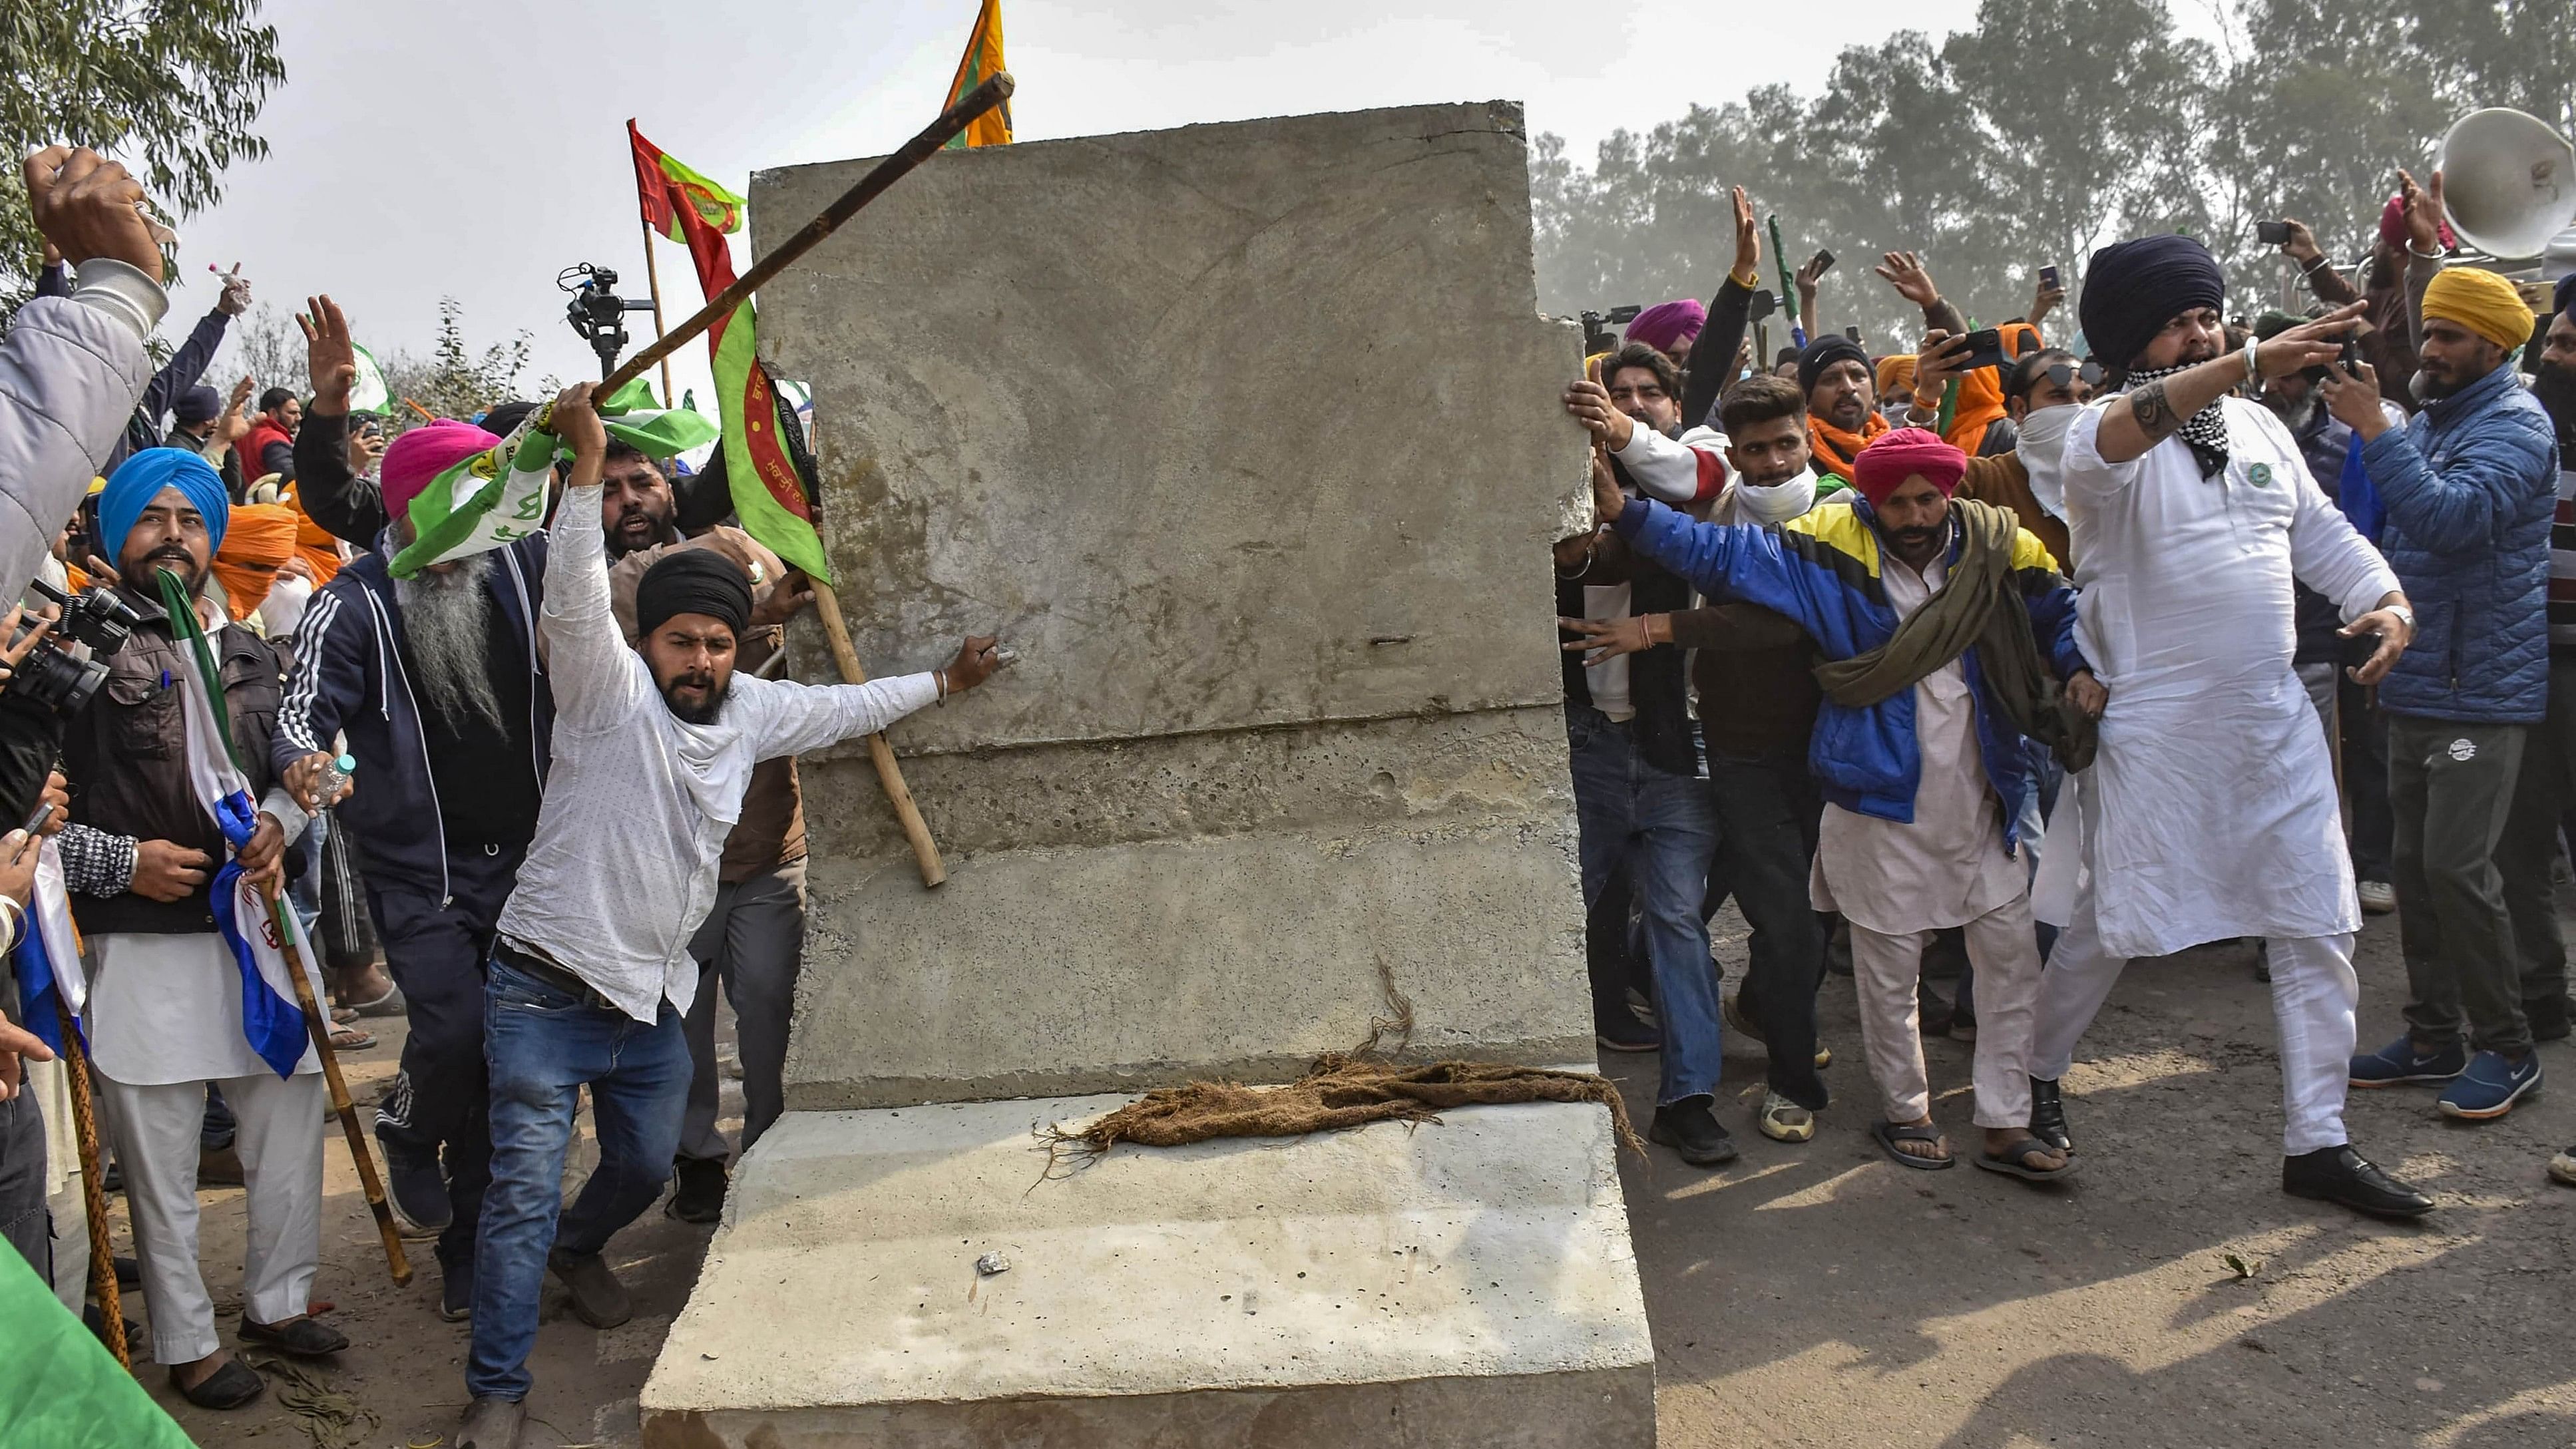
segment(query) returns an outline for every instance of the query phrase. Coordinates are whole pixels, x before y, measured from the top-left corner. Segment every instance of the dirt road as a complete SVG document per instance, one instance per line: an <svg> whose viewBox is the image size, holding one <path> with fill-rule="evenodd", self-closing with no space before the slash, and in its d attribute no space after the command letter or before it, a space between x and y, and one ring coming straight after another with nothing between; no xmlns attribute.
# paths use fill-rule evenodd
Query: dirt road
<svg viewBox="0 0 2576 1449"><path fill-rule="evenodd" d="M2356 1094L2348 1121L2366 1153L2441 1195L2445 1209L2426 1227L2381 1226L2279 1193L2279 1091L2267 990L2252 979L2250 951L2227 945L2134 967L2090 1037L2067 1087L2084 1163L2080 1181L2045 1191L1966 1167L1926 1174L1888 1164L1862 1134L1873 1112L1848 981L1831 979L1822 998L1836 1100L1811 1144L1783 1147L1752 1132L1761 1048L1730 1034L1725 1090L1755 1094L1721 1109L1745 1156L1723 1173L1698 1173L1664 1152L1622 1168L1658 1355L1661 1442L1670 1449L1749 1444L2019 1449L2023 1446L2507 1449L2576 1445L2576 1336L2566 1313L2576 1254L2576 1192L2547 1183L2541 1164L2576 1133L2576 1050L2563 1041L2542 1050L2563 1090L2481 1129L2445 1124L2425 1089ZM343 1150L333 1142L320 1289L354 1343L327 1377L380 1421L348 1443L425 1449L455 1426L465 1327L439 1322L428 1246L411 1289L390 1286ZM611 1257L636 1295L636 1320L603 1335L568 1318L551 1284L534 1362L531 1449L636 1444L635 1398L710 1235L654 1212L617 1240ZM275 1394L231 1415L188 1408L147 1368L144 1378L206 1449L292 1449L311 1441ZM2393 918L2373 918L2361 949L2364 1044L2395 1034L2403 983ZM228 1339L237 1320L241 1193L207 1191L206 1256ZM1939 1122L1968 1141L1968 1046L1942 1040L1929 1047ZM392 1069L401 1024L374 1022L384 1045L351 1060L355 1091L372 1098ZM1652 1057L1606 1060L1641 1120L1653 1105L1654 1062ZM1742 925L1728 913L1718 951L1732 978L1742 966Z"/></svg>

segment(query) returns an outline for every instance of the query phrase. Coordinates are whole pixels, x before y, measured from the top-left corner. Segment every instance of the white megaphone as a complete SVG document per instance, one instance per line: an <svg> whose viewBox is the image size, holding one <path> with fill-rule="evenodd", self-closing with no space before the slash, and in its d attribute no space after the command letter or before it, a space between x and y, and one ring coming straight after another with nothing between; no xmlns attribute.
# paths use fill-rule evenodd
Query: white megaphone
<svg viewBox="0 0 2576 1449"><path fill-rule="evenodd" d="M2576 219L2576 148L2538 118L2510 108L2485 108L2461 117L2445 135L2436 163L2444 173L2445 211L2460 240L2500 260L2539 257L2552 238Z"/></svg>

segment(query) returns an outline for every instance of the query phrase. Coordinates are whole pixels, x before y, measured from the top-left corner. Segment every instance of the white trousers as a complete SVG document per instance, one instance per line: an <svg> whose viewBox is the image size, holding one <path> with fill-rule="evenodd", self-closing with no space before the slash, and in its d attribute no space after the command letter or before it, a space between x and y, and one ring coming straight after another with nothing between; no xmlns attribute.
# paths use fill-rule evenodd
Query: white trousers
<svg viewBox="0 0 2576 1449"><path fill-rule="evenodd" d="M100 1092L112 1103L112 1118L132 1221L155 1363L186 1364L213 1354L219 1346L210 1296L199 1269L196 1173L205 1100L202 1082L132 1087L99 1077ZM243 1293L245 1318L267 1324L306 1314L318 1265L325 1095L322 1075L309 1072L282 1080L271 1073L216 1082L237 1121L236 1148L245 1172L248 1218Z"/></svg>
<svg viewBox="0 0 2576 1449"><path fill-rule="evenodd" d="M1963 926L1966 950L1975 970L1977 1033L1974 1052L1975 1123L1988 1128L2025 1128L2032 1112L2029 1079L2036 1005L2042 972L2027 892ZM1932 932L1882 934L1851 923L1854 972L1866 1056L1889 1122L1915 1122L1929 1116L1930 1097L1919 1027L1918 986L1921 958Z"/></svg>
<svg viewBox="0 0 2576 1449"><path fill-rule="evenodd" d="M2295 1156L2348 1142L2343 1115L2356 1036L2357 979L2352 963L2354 935L2267 939L2282 1068L2285 1115L2284 1153ZM2079 903L2076 922L2059 935L2042 980L2032 1074L2043 1080L2058 1080L2070 1067L2075 1047L2109 995L2127 960L2110 955L2102 944L2088 898ZM1979 966L1980 1021L1984 1018L1983 966Z"/></svg>

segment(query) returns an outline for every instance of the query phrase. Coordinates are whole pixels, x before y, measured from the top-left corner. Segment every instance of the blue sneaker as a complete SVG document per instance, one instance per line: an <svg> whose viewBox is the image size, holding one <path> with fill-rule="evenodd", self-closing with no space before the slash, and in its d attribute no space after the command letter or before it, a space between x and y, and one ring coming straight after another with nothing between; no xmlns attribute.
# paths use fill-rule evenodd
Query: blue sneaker
<svg viewBox="0 0 2576 1449"><path fill-rule="evenodd" d="M2368 1088L2417 1083L2443 1082L2458 1077L2468 1065L2466 1049L2457 1042L2429 1055L2417 1055L2411 1036L2402 1035L2377 1052L2352 1056L2349 1066L2350 1086Z"/></svg>
<svg viewBox="0 0 2576 1449"><path fill-rule="evenodd" d="M2518 1065L2495 1051L2479 1051L2468 1063L2465 1070L2440 1094L2438 1107L2445 1116L2468 1121L2488 1121L2506 1116L2521 1097L2538 1093L2543 1075L2536 1052L2527 1053Z"/></svg>

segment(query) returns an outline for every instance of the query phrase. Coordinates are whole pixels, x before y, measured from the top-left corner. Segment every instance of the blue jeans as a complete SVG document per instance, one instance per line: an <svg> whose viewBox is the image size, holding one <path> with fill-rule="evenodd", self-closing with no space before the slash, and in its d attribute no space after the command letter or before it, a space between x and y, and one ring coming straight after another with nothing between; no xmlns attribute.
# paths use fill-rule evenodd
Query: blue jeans
<svg viewBox="0 0 2576 1449"><path fill-rule="evenodd" d="M612 1236L653 1204L672 1171L692 1069L681 1017L665 1000L651 1026L514 968L506 951L494 954L486 986L485 1052L490 1082L491 1181L484 1195L476 1240L472 1341L465 1379L471 1395L523 1399L533 1383L524 1365L537 1330L539 1299L552 1247L574 1256L597 1255ZM601 1161L569 1208L561 1205L560 1184L581 1085L590 1085Z"/></svg>
<svg viewBox="0 0 2576 1449"><path fill-rule="evenodd" d="M1593 707L1568 703L1567 722L1580 834L1579 856L1586 910L1597 901L1615 869L1624 863L1642 906L1662 1037L1659 1106L1714 1092L1721 1066L1721 1029L1715 972L1702 908L1716 842L1716 822L1708 785L1698 778L1664 771L1637 754L1629 725L1614 722Z"/></svg>

